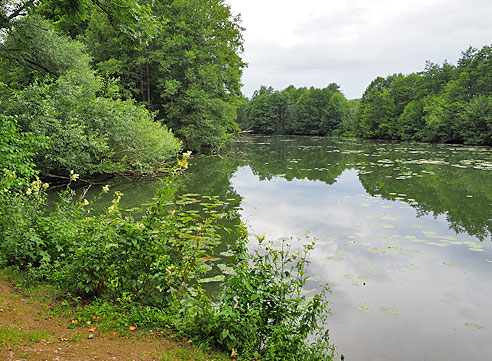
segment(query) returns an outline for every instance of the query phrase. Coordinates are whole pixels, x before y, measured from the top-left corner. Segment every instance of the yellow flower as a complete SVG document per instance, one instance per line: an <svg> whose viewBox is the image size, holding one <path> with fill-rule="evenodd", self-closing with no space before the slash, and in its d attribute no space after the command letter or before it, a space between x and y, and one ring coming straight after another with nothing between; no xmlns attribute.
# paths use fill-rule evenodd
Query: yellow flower
<svg viewBox="0 0 492 361"><path fill-rule="evenodd" d="M83 199L85 200L81 203L81 206L85 206L89 205L89 201L87 199Z"/></svg>
<svg viewBox="0 0 492 361"><path fill-rule="evenodd" d="M76 181L79 177L79 174L74 173L73 170L70 173L70 178L72 181Z"/></svg>
<svg viewBox="0 0 492 361"><path fill-rule="evenodd" d="M187 151L189 152L186 152L182 154L183 160L187 160L190 156L192 152L191 151Z"/></svg>
<svg viewBox="0 0 492 361"><path fill-rule="evenodd" d="M102 189L104 193L108 193L109 191L110 186L108 185L106 185L102 187Z"/></svg>

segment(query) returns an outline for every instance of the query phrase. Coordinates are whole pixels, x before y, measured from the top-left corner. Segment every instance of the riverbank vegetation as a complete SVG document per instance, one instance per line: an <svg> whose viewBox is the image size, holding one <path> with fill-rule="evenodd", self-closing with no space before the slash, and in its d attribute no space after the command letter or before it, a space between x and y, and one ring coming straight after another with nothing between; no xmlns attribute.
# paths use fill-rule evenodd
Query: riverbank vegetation
<svg viewBox="0 0 492 361"><path fill-rule="evenodd" d="M406 75L400 73L374 79L359 100L347 100L341 93L335 83L323 89L289 87L279 92L270 87L262 87L255 92L251 100L245 100L240 110L238 120L243 128L262 134L294 134L352 136L373 139L409 140L446 143L492 145L492 47L486 45L481 49L470 48L463 52L456 66L446 62L442 65L427 63L423 71Z"/></svg>
<svg viewBox="0 0 492 361"><path fill-rule="evenodd" d="M67 300L86 305L79 308L78 320L83 324L87 321L98 327L93 315L104 313L112 317L113 327L131 327L170 329L193 340L202 347L223 350L239 359L288 360L327 360L333 357L333 348L329 343L326 326L328 289L324 287L321 292L311 297L304 295L303 288L308 279L305 272L313 243L306 244L300 250L292 251L286 243L279 249L267 244L251 254L246 245L245 231L230 251L234 268L225 266L223 274L206 277L211 268L213 249L220 241L221 219L229 217L221 202L214 198L188 194L176 199L173 185L179 172L187 168L189 154L185 153L177 162L152 203L140 218L133 218L118 205L122 194L115 191L112 201L104 211L96 213L84 193L78 195L69 185L60 195L60 200L52 210L47 209L45 189L49 187L38 178L28 185L19 179L15 171L5 170L0 198L0 266L21 269L29 278L48 281L59 288ZM217 296L213 297L205 292L202 284L217 280L224 281ZM77 182L78 174L71 173L71 183ZM101 192L109 192L106 185ZM196 210L198 204L203 211Z"/></svg>

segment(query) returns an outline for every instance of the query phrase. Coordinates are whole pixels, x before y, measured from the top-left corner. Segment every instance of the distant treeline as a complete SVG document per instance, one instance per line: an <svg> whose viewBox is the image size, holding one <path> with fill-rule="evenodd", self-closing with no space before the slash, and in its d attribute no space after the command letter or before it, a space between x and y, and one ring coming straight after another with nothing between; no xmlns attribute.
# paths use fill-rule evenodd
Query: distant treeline
<svg viewBox="0 0 492 361"><path fill-rule="evenodd" d="M255 92L250 100L246 100L238 113L238 121L242 128L263 134L291 134L353 136L365 138L424 141L435 142L492 145L492 46L485 46L479 50L471 47L463 52L456 66L445 62L441 65L427 62L423 71L406 75L400 73L374 79L368 87L360 100L347 100L334 82L324 89L310 88L296 88L292 85L281 91L263 86Z"/></svg>

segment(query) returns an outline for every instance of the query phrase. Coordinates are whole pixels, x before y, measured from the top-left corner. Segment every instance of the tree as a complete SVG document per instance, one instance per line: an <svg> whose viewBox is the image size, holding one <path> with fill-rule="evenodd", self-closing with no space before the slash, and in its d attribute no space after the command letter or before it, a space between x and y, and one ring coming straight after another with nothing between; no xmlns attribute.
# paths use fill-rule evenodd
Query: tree
<svg viewBox="0 0 492 361"><path fill-rule="evenodd" d="M148 2L154 16L160 20L160 30L153 38L142 42L142 46L136 49L125 43L126 39L118 38L103 20L93 17L83 38L94 56L95 63L101 71L121 79L121 83L137 100L145 102L149 109L158 111L158 119L174 130L190 149L219 146L230 139L231 133L238 130L235 111L240 97L240 78L245 64L240 57L242 50L242 28L239 24L239 17L232 15L230 8L223 0L192 1L178 0L166 0L157 2Z"/></svg>
<svg viewBox="0 0 492 361"><path fill-rule="evenodd" d="M260 89L255 91L249 103L247 112L248 116L248 120L247 124L249 129L251 129L254 133L267 134L275 134L277 130L277 116L275 106L273 103L273 95L277 92L271 87L261 86Z"/></svg>
<svg viewBox="0 0 492 361"><path fill-rule="evenodd" d="M340 96L332 101L332 97L336 94L340 94L344 100L345 98L338 91L338 86L335 84L331 84L323 89L311 88L298 98L296 105L296 111L294 120L289 126L289 132L295 134L318 135L331 135L341 121L342 114L344 114L344 110L340 110L341 103Z"/></svg>
<svg viewBox="0 0 492 361"><path fill-rule="evenodd" d="M380 77L378 77L372 82L366 90L361 100L360 113L360 135L369 138L375 138L390 139L393 132L395 116L395 104L390 92L388 80Z"/></svg>
<svg viewBox="0 0 492 361"><path fill-rule="evenodd" d="M407 140L418 140L421 134L419 133L425 126L424 114L424 109L425 101L422 99L412 100L412 101L406 105L402 113L398 119L398 135L400 139Z"/></svg>

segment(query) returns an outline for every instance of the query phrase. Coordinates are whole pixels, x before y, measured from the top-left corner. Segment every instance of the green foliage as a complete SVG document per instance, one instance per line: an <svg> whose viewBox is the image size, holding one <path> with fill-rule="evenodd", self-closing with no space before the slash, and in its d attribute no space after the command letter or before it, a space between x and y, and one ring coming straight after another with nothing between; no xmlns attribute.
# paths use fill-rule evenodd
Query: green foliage
<svg viewBox="0 0 492 361"><path fill-rule="evenodd" d="M461 119L461 128L459 132L463 138L465 144L492 144L492 96L479 95L473 98L470 102L466 104L464 110L460 115Z"/></svg>
<svg viewBox="0 0 492 361"><path fill-rule="evenodd" d="M390 139L394 128L393 122L395 120L395 104L387 88L387 81L382 78L376 78L370 85L366 91L361 101L360 114L360 129L362 137L371 138L383 138Z"/></svg>
<svg viewBox="0 0 492 361"><path fill-rule="evenodd" d="M418 139L418 132L425 127L424 114L424 108L425 102L421 99L410 101L406 106L398 119L398 131L399 135L402 140L414 140Z"/></svg>
<svg viewBox="0 0 492 361"><path fill-rule="evenodd" d="M286 108L289 104L285 101L282 101L277 104L279 96L275 96L280 92L275 92L273 88L269 87L269 88L262 86L259 90L255 92L245 111L246 121L245 127L256 133L269 134L283 134L285 127L285 119L281 116L285 114Z"/></svg>
<svg viewBox="0 0 492 361"><path fill-rule="evenodd" d="M0 195L5 193L4 189L12 189L15 191L22 187L29 185L29 183L38 173L33 159L38 152L48 148L50 140L46 137L37 137L30 133L25 133L21 132L18 126L16 117L0 115L0 169L2 172L2 177L0 177Z"/></svg>
<svg viewBox="0 0 492 361"><path fill-rule="evenodd" d="M51 138L52 147L38 153L37 162L42 174L65 174L72 169L81 174L107 173L132 169L139 171L149 171L151 165L169 158L180 148L180 144L166 128L153 120L153 116L141 106L137 106L133 101L97 97L96 93L101 87L89 88L78 83L76 76L68 74L52 82L36 83L21 91L16 91L9 101L7 112L17 115L23 130Z"/></svg>
<svg viewBox="0 0 492 361"><path fill-rule="evenodd" d="M242 360L260 359L265 360L331 360L335 351L329 343L328 331L325 327L328 313L326 294L330 290L324 285L321 292L311 297L306 297L304 289L307 281L306 268L309 263L308 256L314 246L314 242L306 245L299 251L291 253L289 244L284 241L280 249L262 244L262 238L259 238L261 248L253 253L249 252L245 244L238 244L235 272L226 282L220 295L213 314L203 320L200 326L200 333L208 335L210 341L238 354Z"/></svg>
<svg viewBox="0 0 492 361"><path fill-rule="evenodd" d="M256 133L267 134L295 134L318 135L329 135L341 133L341 124L346 123L348 119L349 106L347 100L339 91L338 85L332 84L323 89L312 88L308 89L290 86L282 91L277 91L272 88L263 86L255 92L250 101L242 106L241 113L243 127Z"/></svg>
<svg viewBox="0 0 492 361"><path fill-rule="evenodd" d="M152 14L158 18L160 30L152 39L141 39L141 46L135 48L132 43L109 26L104 17L92 15L87 29L82 38L89 48L94 57L94 62L102 73L119 78L122 85L132 97L145 104L149 109L158 111L158 119L168 126L182 140L188 149L197 149L209 147L216 148L231 140L231 134L238 130L236 122L236 108L240 93L240 78L244 64L239 55L242 51L242 29L239 23L239 18L232 15L230 8L223 0L212 0L202 1L170 1L148 2L152 9Z"/></svg>
<svg viewBox="0 0 492 361"><path fill-rule="evenodd" d="M45 201L45 195L44 191L48 185L42 183L38 178L32 182L30 187L19 190L15 186L9 188L5 187L0 195L0 238L2 241L0 244L0 263L3 267L8 264L17 264L25 267L30 265L39 266L41 262L48 262L51 260L49 248L51 248L40 235L38 222L42 217L44 213ZM1 181L7 185L14 183L7 179L12 178L17 179L14 173L5 173L7 181Z"/></svg>
<svg viewBox="0 0 492 361"><path fill-rule="evenodd" d="M71 169L81 174L108 173L129 170L143 172L151 170L153 165L169 158L180 149L180 144L166 127L154 120L154 115L148 112L143 106L138 106L132 99L120 100L114 82L104 82L89 66L90 57L84 52L84 46L78 42L57 34L47 22L36 17L27 19L26 23L18 27L9 36L6 43L20 48L18 61L27 66L16 67L16 62L11 62L15 71L7 72L5 77L9 84L9 90L1 99L5 113L15 115L23 131L51 138L51 148L39 152L36 161L38 166L43 174L67 174ZM48 70L43 74L40 69L32 70L28 65L32 63L40 63ZM30 63L21 62L24 56L30 56ZM56 79L35 80L49 75ZM34 34L32 27L38 30ZM51 50L41 51L45 47ZM37 55L36 61L31 60Z"/></svg>
<svg viewBox="0 0 492 361"><path fill-rule="evenodd" d="M492 134L490 126L490 99L492 93L492 46L484 46L481 50L470 48L463 52L456 67L446 62L440 65L427 62L424 71L405 75L400 73L374 79L367 88L361 100L346 101L335 83L324 89L295 89L292 85L281 92L263 86L256 92L248 103L242 106L240 119L242 126L256 133L271 134L291 134L356 136L367 138L492 145Z"/></svg>
<svg viewBox="0 0 492 361"><path fill-rule="evenodd" d="M22 89L37 80L42 80L47 77L56 78L68 73L73 74L81 85L87 86L90 90L97 86L98 80L89 66L90 58L86 52L83 44L55 32L51 24L38 16L31 16L18 23L9 33L4 42L0 44L0 55L3 61L0 80L9 85L10 89Z"/></svg>
<svg viewBox="0 0 492 361"><path fill-rule="evenodd" d="M463 52L456 67L445 62L442 66L427 63L425 71L404 76L400 74L374 80L365 92L361 102L359 137L378 138L473 144L491 145L492 134L490 128L490 108L488 99L492 94L491 80L492 76L492 47L485 46L480 50L470 48Z"/></svg>
<svg viewBox="0 0 492 361"><path fill-rule="evenodd" d="M49 18L56 23L57 27L73 36L78 35L88 17L94 13L100 13L104 15L112 26L131 38L135 33L144 31L147 36L152 35L155 27L154 20L150 13L150 9L140 1L128 0L100 0L96 1L90 0L3 0L0 4L0 30L12 28L19 20L23 21L28 14L37 13Z"/></svg>

